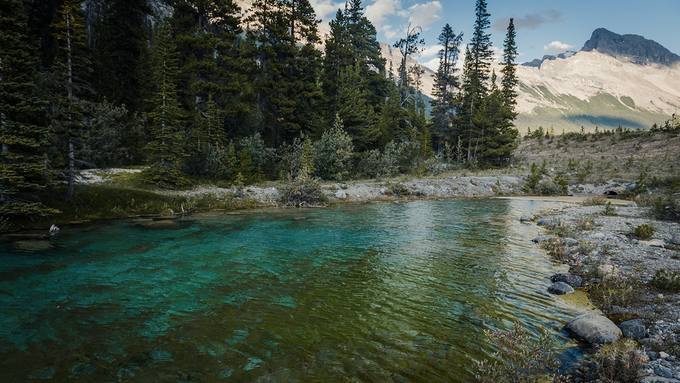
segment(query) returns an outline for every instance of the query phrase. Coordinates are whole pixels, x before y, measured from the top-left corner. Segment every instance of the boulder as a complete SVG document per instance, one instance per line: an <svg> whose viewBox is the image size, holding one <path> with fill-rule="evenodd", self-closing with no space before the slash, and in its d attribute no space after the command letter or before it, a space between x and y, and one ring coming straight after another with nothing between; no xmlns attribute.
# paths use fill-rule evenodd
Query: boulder
<svg viewBox="0 0 680 383"><path fill-rule="evenodd" d="M548 236L541 235L535 238L531 241L538 244L549 241L552 237Z"/></svg>
<svg viewBox="0 0 680 383"><path fill-rule="evenodd" d="M611 320L597 313L591 312L579 316L568 323L566 327L569 331L577 337L591 344L598 344L613 343L622 337L622 331Z"/></svg>
<svg viewBox="0 0 680 383"><path fill-rule="evenodd" d="M532 221L532 217L525 215L524 215L520 217L520 222L523 223L528 223Z"/></svg>
<svg viewBox="0 0 680 383"><path fill-rule="evenodd" d="M562 282L557 282L552 284L552 285L548 287L548 292L552 294L559 295L561 295L570 294L574 292L574 290L569 284Z"/></svg>
<svg viewBox="0 0 680 383"><path fill-rule="evenodd" d="M340 200L346 200L348 196L347 197L347 193L344 190L340 189L338 189L335 193L335 198L339 199Z"/></svg>
<svg viewBox="0 0 680 383"><path fill-rule="evenodd" d="M554 275L549 279L554 283L559 282L563 282L569 285L574 288L580 288L582 285L582 279L580 276L568 273L559 273Z"/></svg>
<svg viewBox="0 0 680 383"><path fill-rule="evenodd" d="M622 322L618 327L622 330L623 336L636 340L642 339L646 337L646 327L643 320L639 319L635 319Z"/></svg>
<svg viewBox="0 0 680 383"><path fill-rule="evenodd" d="M673 371L669 368L660 364L656 364L653 368L655 374L664 378L671 379L675 376L673 376Z"/></svg>
<svg viewBox="0 0 680 383"><path fill-rule="evenodd" d="M47 240L23 240L14 242L14 248L20 251L31 252L37 252L44 251L48 250L52 248L52 243Z"/></svg>

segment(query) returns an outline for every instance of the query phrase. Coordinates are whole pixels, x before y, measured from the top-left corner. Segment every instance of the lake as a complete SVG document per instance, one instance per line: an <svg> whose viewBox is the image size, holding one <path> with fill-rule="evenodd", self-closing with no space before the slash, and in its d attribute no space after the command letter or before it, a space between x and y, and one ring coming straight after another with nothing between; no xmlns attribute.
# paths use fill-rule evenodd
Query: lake
<svg viewBox="0 0 680 383"><path fill-rule="evenodd" d="M8 243L0 244L0 382L18 382L34 379L93 382L132 381L334 382L339 381L386 382L470 382L473 361L491 355L492 347L483 329L508 328L517 320L535 332L540 328L559 329L577 310L546 292L550 275L563 269L529 241L538 234L538 227L519 223L519 216L557 205L538 201L491 199L350 205L318 210L277 210L194 217L168 223L122 221L64 230L49 249L22 252Z"/></svg>

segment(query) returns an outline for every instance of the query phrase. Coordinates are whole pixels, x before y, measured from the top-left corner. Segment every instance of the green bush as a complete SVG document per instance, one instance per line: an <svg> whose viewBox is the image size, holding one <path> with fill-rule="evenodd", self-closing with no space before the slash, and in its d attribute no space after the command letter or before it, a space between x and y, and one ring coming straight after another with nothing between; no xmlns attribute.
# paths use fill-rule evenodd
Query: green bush
<svg viewBox="0 0 680 383"><path fill-rule="evenodd" d="M655 232L655 231L654 227L648 224L644 224L640 225L635 228L633 233L635 237L642 240L646 240L651 239Z"/></svg>
<svg viewBox="0 0 680 383"><path fill-rule="evenodd" d="M327 201L318 181L309 177L300 177L281 188L281 203L286 206L297 207L311 207L320 205Z"/></svg>
<svg viewBox="0 0 680 383"><path fill-rule="evenodd" d="M612 202L607 202L607 204L606 204L602 214L606 216L615 216L617 215L616 208L610 203Z"/></svg>
<svg viewBox="0 0 680 383"><path fill-rule="evenodd" d="M319 141L315 144L315 157L314 159L316 175L323 179L330 180L343 180L348 176L353 156L354 149L351 138L348 133L344 130L342 120L337 116L334 125L331 129L326 130Z"/></svg>
<svg viewBox="0 0 680 383"><path fill-rule="evenodd" d="M667 291L676 293L680 292L680 272L673 272L663 269L656 272L653 278L650 283L653 287L663 291Z"/></svg>
<svg viewBox="0 0 680 383"><path fill-rule="evenodd" d="M609 383L637 383L639 380L639 373L644 366L646 358L642 352L637 349L637 343L629 339L623 339L614 343L605 345L597 351L593 358L594 366L596 370L596 375L600 382Z"/></svg>
<svg viewBox="0 0 680 383"><path fill-rule="evenodd" d="M538 337L534 337L521 324L516 324L510 331L485 331L486 335L494 345L496 350L491 359L476 362L474 367L475 381L482 383L521 382L525 383L544 382L556 377L559 363L557 358L559 354L556 341L547 331L543 330Z"/></svg>

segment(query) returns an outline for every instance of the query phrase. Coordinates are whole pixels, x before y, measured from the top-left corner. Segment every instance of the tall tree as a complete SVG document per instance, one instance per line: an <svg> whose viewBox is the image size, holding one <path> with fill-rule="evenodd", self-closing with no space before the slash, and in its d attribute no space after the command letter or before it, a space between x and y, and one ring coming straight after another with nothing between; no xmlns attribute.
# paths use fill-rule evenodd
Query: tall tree
<svg viewBox="0 0 680 383"><path fill-rule="evenodd" d="M53 84L51 119L52 125L52 137L58 152L55 157L56 162L63 163L64 173L67 183L67 199L74 195L76 171L80 161L77 157L83 145L86 133L86 126L85 122L88 102L94 94L90 84L91 70L90 52L87 48L84 18L82 13L81 2L77 0L64 0L57 13L53 27L54 39L58 47L56 56L52 66Z"/></svg>
<svg viewBox="0 0 680 383"><path fill-rule="evenodd" d="M36 78L38 63L38 55L35 42L31 41L28 35L29 25L24 0L0 0L0 48L0 218L11 219L21 217L45 215L51 212L39 200L36 193L45 188L48 182L45 155L48 131L45 122L45 105L38 97L39 92L36 86Z"/></svg>
<svg viewBox="0 0 680 383"><path fill-rule="evenodd" d="M399 72L399 84L401 89L402 99L402 103L404 103L409 92L411 84L410 85L409 67L408 62L411 56L420 52L425 43L424 39L421 37L422 29L421 27L409 24L406 30L406 35L395 43L394 47L399 49L401 56L401 62L398 70Z"/></svg>
<svg viewBox="0 0 680 383"><path fill-rule="evenodd" d="M320 40L318 33L318 21L308 0L257 0L252 3L251 16L246 20L250 25L250 39L256 42L254 53L259 69L255 82L258 111L262 117L261 122L262 129L271 146L277 146L285 141L290 142L301 134L318 134L322 126L321 105L321 90L319 86L319 77L321 66L321 52L315 47Z"/></svg>
<svg viewBox="0 0 680 383"><path fill-rule="evenodd" d="M438 39L443 48L439 52L439 66L435 77L433 93L434 99L432 103L432 118L433 134L436 145L434 146L440 147L444 142L455 143L457 139L451 132L451 128L456 110L457 100L457 95L460 85L457 73L457 65L463 34L456 34L450 25L446 23Z"/></svg>
<svg viewBox="0 0 680 383"><path fill-rule="evenodd" d="M112 103L125 105L127 109L133 112L141 111L145 75L144 58L147 53L148 31L145 23L148 16L152 13L147 0L111 0L101 4L99 21L95 25L95 32L90 34L95 60L95 67L94 86L100 99L106 99Z"/></svg>
<svg viewBox="0 0 680 383"><path fill-rule="evenodd" d="M504 42L503 66L502 71L503 77L501 83L501 90L505 104L506 104L513 114L512 119L516 116L514 109L517 103L517 89L518 82L516 64L516 59L518 55L516 40L516 32L514 23L514 19L511 18L508 25L506 37Z"/></svg>
<svg viewBox="0 0 680 383"><path fill-rule="evenodd" d="M185 155L183 142L185 136L182 130L182 111L179 105L177 89L178 63L177 51L172 34L171 26L166 20L156 27L151 49L152 77L155 87L148 102L152 110L148 113L150 128L150 140L147 146L151 166L147 172L153 182L162 187L172 188L180 186L185 182L180 170L182 161Z"/></svg>

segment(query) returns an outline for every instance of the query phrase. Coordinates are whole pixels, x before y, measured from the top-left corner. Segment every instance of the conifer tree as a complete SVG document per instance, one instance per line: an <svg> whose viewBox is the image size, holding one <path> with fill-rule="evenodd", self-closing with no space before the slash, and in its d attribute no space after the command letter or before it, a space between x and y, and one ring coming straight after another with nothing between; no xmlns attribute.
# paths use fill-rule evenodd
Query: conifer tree
<svg viewBox="0 0 680 383"><path fill-rule="evenodd" d="M457 103L457 93L460 86L456 67L463 35L455 33L450 25L446 24L443 28L442 32L439 37L439 42L443 47L439 53L439 66L435 78L433 93L434 97L432 104L432 123L434 139L437 147L441 147L445 141L452 143L456 141L451 131Z"/></svg>
<svg viewBox="0 0 680 383"><path fill-rule="evenodd" d="M511 18L508 25L507 34L504 43L503 66L502 71L503 77L501 83L501 89L505 103L511 111L513 120L516 115L514 109L517 103L517 89L518 82L516 65L515 61L518 55L516 41L516 32L514 23L514 19Z"/></svg>
<svg viewBox="0 0 680 383"><path fill-rule="evenodd" d="M399 49L401 56L401 62L398 70L399 72L399 83L401 94L402 103L405 103L411 89L408 62L411 56L420 52L425 43L423 38L421 37L422 29L421 27L409 24L406 30L406 35L395 43L394 47Z"/></svg>
<svg viewBox="0 0 680 383"><path fill-rule="evenodd" d="M167 21L163 21L156 28L151 50L152 77L155 88L150 96L148 103L151 108L148 116L150 127L150 140L147 146L150 164L147 174L154 183L162 187L172 188L180 186L185 182L180 170L184 154L184 136L182 126L182 111L179 105L177 90L178 62L177 53L172 34L171 26Z"/></svg>
<svg viewBox="0 0 680 383"><path fill-rule="evenodd" d="M35 44L28 37L28 23L23 0L0 0L0 78L0 218L8 219L44 215L54 212L40 203L36 193L44 189L48 182L45 155L48 131L45 122L45 105L38 97L36 82L38 59Z"/></svg>
<svg viewBox="0 0 680 383"><path fill-rule="evenodd" d="M359 151L367 150L376 146L380 138L380 133L375 122L375 117L373 109L368 103L368 95L366 83L366 79L361 76L361 70L359 64L342 69L339 80L338 110L337 115L343 122L343 127L351 136Z"/></svg>
<svg viewBox="0 0 680 383"><path fill-rule="evenodd" d="M147 0L111 0L102 3L100 21L94 25L95 30L89 38L93 41L95 71L94 84L99 99L105 99L115 104L124 104L129 111L136 112L142 110L143 92L145 75L144 58L147 54L147 37L148 33L145 23L146 18L152 13Z"/></svg>
<svg viewBox="0 0 680 383"><path fill-rule="evenodd" d="M78 157L83 145L86 133L87 103L93 94L90 83L91 69L90 53L87 48L84 20L79 0L65 0L58 10L53 27L54 39L57 44L57 52L52 68L53 82L52 107L50 118L52 123L51 132L56 149L55 160L65 169L64 173L67 183L67 198L71 198L75 191L76 170L81 161Z"/></svg>

